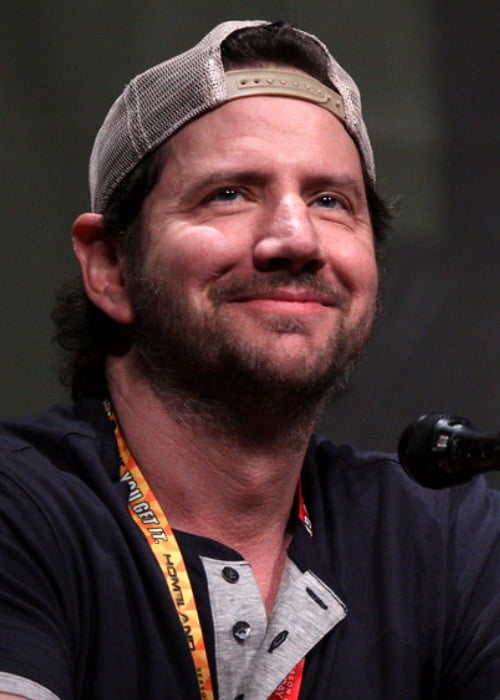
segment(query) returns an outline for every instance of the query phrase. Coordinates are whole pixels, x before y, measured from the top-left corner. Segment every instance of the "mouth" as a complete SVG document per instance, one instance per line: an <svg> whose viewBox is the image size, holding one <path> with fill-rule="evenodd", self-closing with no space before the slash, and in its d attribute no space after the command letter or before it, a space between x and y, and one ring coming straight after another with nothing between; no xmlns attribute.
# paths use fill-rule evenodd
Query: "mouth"
<svg viewBox="0 0 500 700"><path fill-rule="evenodd" d="M335 300L329 295L324 294L305 289L274 289L266 291L252 292L248 294L242 294L230 300L237 303L267 302L300 305L310 305L335 306Z"/></svg>
<svg viewBox="0 0 500 700"><path fill-rule="evenodd" d="M345 309L348 302L346 293L342 290L335 290L329 287L325 289L323 284L321 288L282 286L244 291L228 299L229 302L246 305L264 310L298 313L310 313L317 311L334 308Z"/></svg>
<svg viewBox="0 0 500 700"><path fill-rule="evenodd" d="M281 273L277 273L267 277L256 276L252 279L227 281L219 283L211 289L210 295L215 305L229 304L252 310L291 314L313 314L335 309L343 312L348 311L351 301L351 295L347 288L340 284L333 285L310 275L304 276L300 279L291 280L289 276Z"/></svg>
<svg viewBox="0 0 500 700"><path fill-rule="evenodd" d="M312 317L319 314L323 314L329 310L339 306L338 302L330 295L306 289L276 289L242 294L228 300L231 303L237 304L240 308L244 308L251 312L261 313L284 317Z"/></svg>

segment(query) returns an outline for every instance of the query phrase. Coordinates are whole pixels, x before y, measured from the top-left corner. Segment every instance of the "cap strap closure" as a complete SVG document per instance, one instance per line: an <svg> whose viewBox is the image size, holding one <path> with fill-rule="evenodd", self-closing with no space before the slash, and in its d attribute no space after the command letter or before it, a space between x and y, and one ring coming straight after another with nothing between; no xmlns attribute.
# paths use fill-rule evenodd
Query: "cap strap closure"
<svg viewBox="0 0 500 700"><path fill-rule="evenodd" d="M266 69L244 69L225 72L227 100L257 95L269 95L291 97L302 99L315 103L331 111L337 117L345 123L345 109L342 97L336 92L310 76L300 73Z"/></svg>

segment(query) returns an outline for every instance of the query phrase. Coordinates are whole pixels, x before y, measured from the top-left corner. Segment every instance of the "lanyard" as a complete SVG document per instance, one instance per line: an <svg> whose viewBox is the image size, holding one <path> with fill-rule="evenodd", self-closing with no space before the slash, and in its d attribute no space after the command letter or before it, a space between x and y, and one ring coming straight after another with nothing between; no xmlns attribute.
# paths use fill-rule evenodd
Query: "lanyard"
<svg viewBox="0 0 500 700"><path fill-rule="evenodd" d="M109 401L105 400L104 406L109 419L113 421L120 462L120 479L129 485L128 505L131 516L147 540L164 576L169 591L184 630L195 668L201 700L214 700L214 695L206 649L193 591L185 563L174 533L163 510L154 495L137 464L128 449ZM292 670L272 694L268 700L298 700L304 669L305 657ZM302 491L299 483L298 495L299 501L299 515L310 533L310 523L302 496Z"/></svg>

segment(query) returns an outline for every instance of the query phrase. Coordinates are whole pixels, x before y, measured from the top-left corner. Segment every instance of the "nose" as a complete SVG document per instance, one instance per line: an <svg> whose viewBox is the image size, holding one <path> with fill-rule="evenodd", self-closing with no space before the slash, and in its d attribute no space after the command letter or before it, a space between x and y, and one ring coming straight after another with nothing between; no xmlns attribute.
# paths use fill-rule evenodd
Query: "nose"
<svg viewBox="0 0 500 700"><path fill-rule="evenodd" d="M290 194L282 197L274 203L269 203L264 212L260 224L259 237L254 247L254 263L257 268L264 271L281 270L287 270L293 274L304 272L317 272L325 263L325 256L321 240L312 218L308 205L299 195Z"/></svg>

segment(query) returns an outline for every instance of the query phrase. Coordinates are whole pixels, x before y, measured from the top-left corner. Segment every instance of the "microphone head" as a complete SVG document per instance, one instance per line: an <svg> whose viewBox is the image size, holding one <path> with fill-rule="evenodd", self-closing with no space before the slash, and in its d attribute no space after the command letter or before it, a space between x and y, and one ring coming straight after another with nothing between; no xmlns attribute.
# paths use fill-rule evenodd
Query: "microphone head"
<svg viewBox="0 0 500 700"><path fill-rule="evenodd" d="M406 473L414 480L427 488L438 489L450 487L470 480L474 474L470 472L460 472L454 462L453 452L456 434L475 428L471 423L465 419L451 416L440 413L422 415L418 420L408 425L401 435L398 445L398 453L401 464Z"/></svg>

